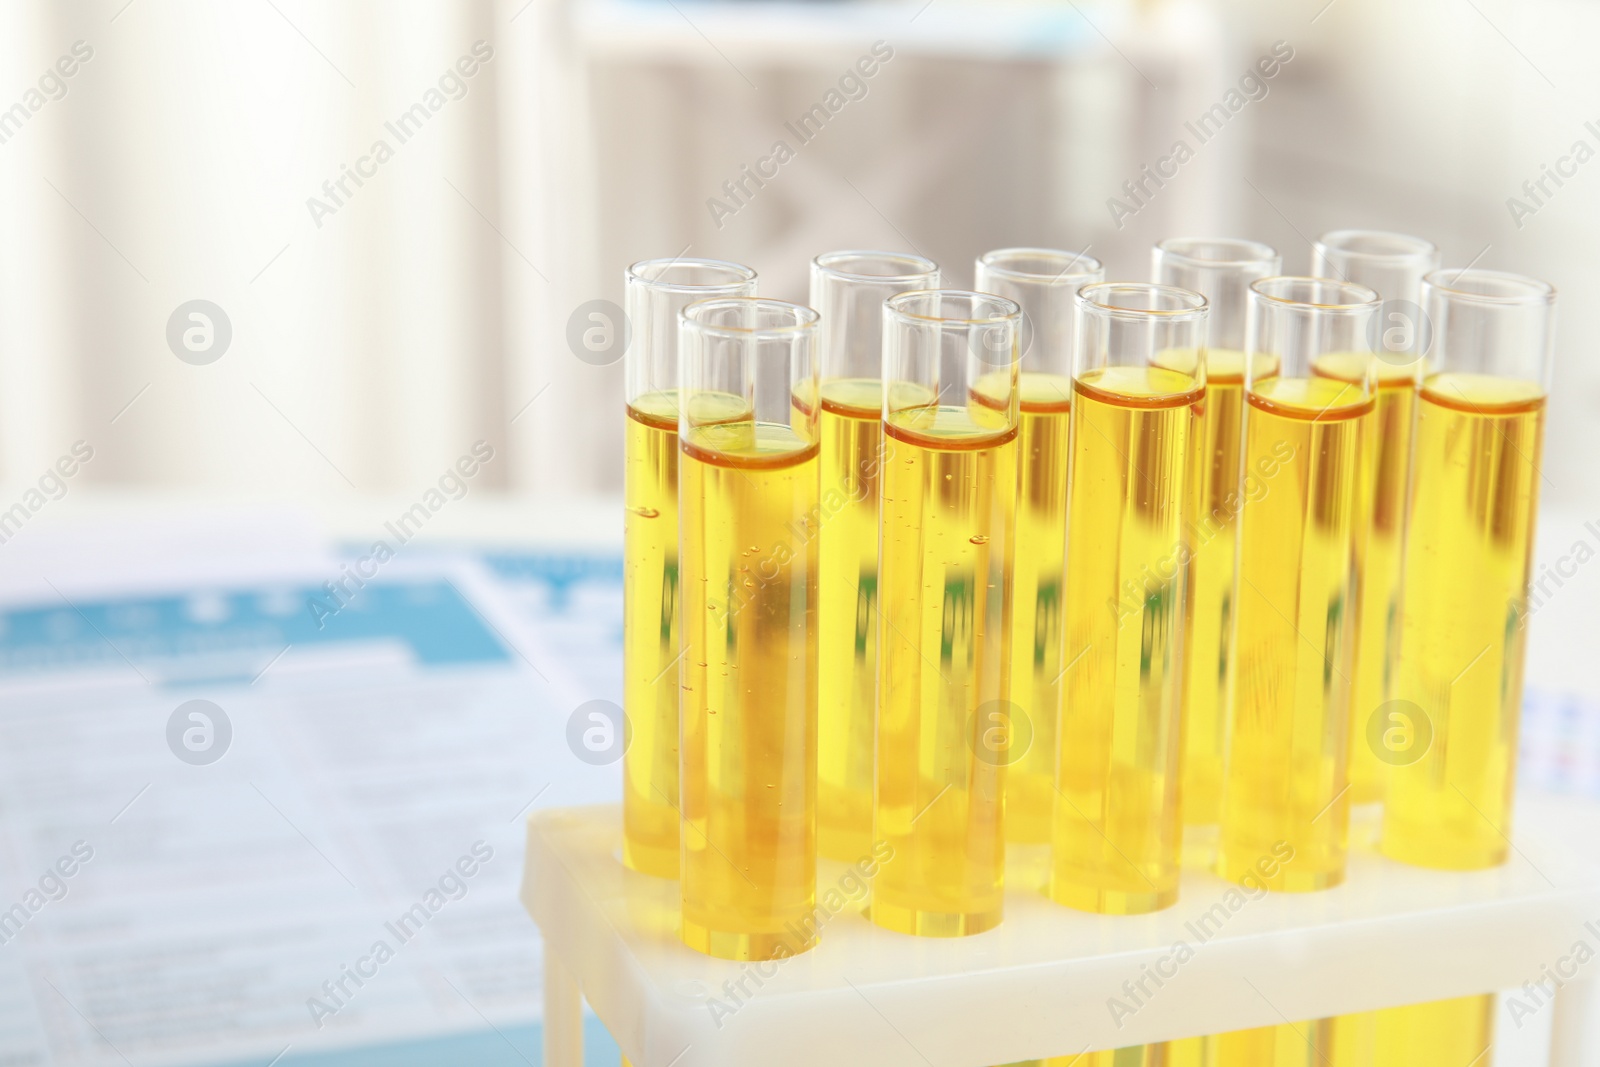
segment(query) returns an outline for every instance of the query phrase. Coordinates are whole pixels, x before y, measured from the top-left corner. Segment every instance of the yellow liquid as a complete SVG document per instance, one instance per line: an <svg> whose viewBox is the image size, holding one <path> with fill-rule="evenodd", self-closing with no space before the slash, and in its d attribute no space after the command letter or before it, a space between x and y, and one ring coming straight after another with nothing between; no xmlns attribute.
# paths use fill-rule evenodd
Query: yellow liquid
<svg viewBox="0 0 1600 1067"><path fill-rule="evenodd" d="M886 447L894 450L883 471L881 507L879 678L875 836L894 850L874 880L872 920L886 929L927 936L959 936L991 929L1001 920L1004 855L1002 796L1005 758L1005 704L1009 696L1010 574L1016 490L1016 430L1005 414L976 404L894 410L885 421Z"/></svg>
<svg viewBox="0 0 1600 1067"><path fill-rule="evenodd" d="M1365 537L1357 540L1358 607L1351 675L1349 769L1351 803L1370 803L1383 799L1386 767L1367 742L1367 729L1372 716L1393 694L1399 635L1399 606L1405 502L1416 394L1413 370L1359 353L1338 353L1319 359L1312 372L1347 381L1358 380L1369 360L1375 369L1377 381L1372 437L1374 444L1363 464L1359 496Z"/></svg>
<svg viewBox="0 0 1600 1067"><path fill-rule="evenodd" d="M1246 466L1262 472L1269 488L1241 514L1233 714L1221 836L1220 872L1233 881L1256 878L1274 891L1307 891L1337 885L1344 879L1348 828L1347 768L1349 676L1354 628L1353 593L1354 553L1360 529L1357 491L1371 424L1372 401L1359 385L1326 378L1274 378L1248 393L1244 451ZM1283 853L1285 844L1292 851L1280 865L1261 861Z"/></svg>
<svg viewBox="0 0 1600 1067"><path fill-rule="evenodd" d="M818 504L817 447L785 425L745 422L695 427L682 441L682 585L684 596L682 695L682 938L690 947L722 959L767 960L801 952L815 944L816 696L817 548L809 522Z"/></svg>
<svg viewBox="0 0 1600 1067"><path fill-rule="evenodd" d="M1216 1045L1218 1040L1217 1036L1204 1036L1171 1041L1167 1043L1167 1059L1165 1067L1218 1067Z"/></svg>
<svg viewBox="0 0 1600 1067"><path fill-rule="evenodd" d="M1072 383L1070 377L1023 371L1019 380L1018 491L1014 564L1010 683L1012 745L1007 763L1005 790L1005 823L1008 841L1049 843L1055 797L1057 726L1061 707L1066 518L1066 488ZM1004 375L989 375L974 384L975 401L1003 407L1010 388Z"/></svg>
<svg viewBox="0 0 1600 1067"><path fill-rule="evenodd" d="M1331 1026L1327 1020L1258 1028L1168 1042L1166 1067L1329 1067L1327 1056L1331 1041Z"/></svg>
<svg viewBox="0 0 1600 1067"><path fill-rule="evenodd" d="M819 550L820 576L818 616L819 650L818 848L821 855L851 863L870 853L872 842L874 752L877 678L879 483L886 456L882 431L882 383L876 379L839 379L822 382L818 417L821 469ZM794 401L797 412L808 414L812 404L798 395ZM897 383L896 400L904 400L908 383Z"/></svg>
<svg viewBox="0 0 1600 1067"><path fill-rule="evenodd" d="M677 878L679 854L679 703L678 402L675 391L644 394L629 405L625 442L624 611L624 711L631 735L623 759L624 862L632 869L667 878Z"/></svg>
<svg viewBox="0 0 1600 1067"><path fill-rule="evenodd" d="M1329 1067L1374 1067L1376 1056L1376 1037L1378 1012L1373 1011L1334 1017L1329 1020L1330 1034Z"/></svg>
<svg viewBox="0 0 1600 1067"><path fill-rule="evenodd" d="M1167 1054L1167 1045L1163 1044L1130 1046L1112 1050L1103 1050L1048 1058L1032 1062L1040 1067L1170 1067L1171 1061Z"/></svg>
<svg viewBox="0 0 1600 1067"><path fill-rule="evenodd" d="M1445 372L1424 381L1416 426L1414 487L1409 504L1400 663L1395 696L1412 704L1423 728L1431 728L1431 742L1419 760L1390 768L1381 846L1384 853L1406 863L1446 869L1472 869L1499 865L1507 857L1525 647L1525 620L1546 399L1534 384Z"/></svg>
<svg viewBox="0 0 1600 1067"><path fill-rule="evenodd" d="M1182 525L1189 444L1202 392L1191 375L1157 367L1111 367L1085 373L1075 383L1068 534L1064 699L1059 734L1059 794L1055 805L1051 894L1058 902L1089 911L1117 914L1145 912L1168 906L1176 899L1180 840L1178 797L1181 683L1179 653L1185 547Z"/></svg>
<svg viewBox="0 0 1600 1067"><path fill-rule="evenodd" d="M1485 994L1386 1009L1331 1019L1331 1053L1327 1067L1485 1067L1493 1057L1487 1051L1492 1043L1494 998Z"/></svg>
<svg viewBox="0 0 1600 1067"><path fill-rule="evenodd" d="M1197 826L1214 825L1219 821L1226 747L1227 716L1226 687L1231 632L1237 524L1239 513L1262 485L1258 473L1240 485L1241 430L1245 355L1238 350L1210 349L1206 356L1206 393L1195 428L1195 444L1187 477L1188 505L1186 528L1190 549L1185 602L1183 724L1180 801L1184 824ZM1179 350L1161 353L1155 362L1173 370L1193 371L1194 352ZM1276 358L1258 355L1254 378L1259 381L1276 375Z"/></svg>

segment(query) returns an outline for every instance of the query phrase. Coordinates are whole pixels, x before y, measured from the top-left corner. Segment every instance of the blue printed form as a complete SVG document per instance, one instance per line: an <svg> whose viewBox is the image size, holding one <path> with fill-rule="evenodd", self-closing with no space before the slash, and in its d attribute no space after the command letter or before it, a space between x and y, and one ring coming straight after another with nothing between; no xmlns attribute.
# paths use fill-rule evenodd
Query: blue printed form
<svg viewBox="0 0 1600 1067"><path fill-rule="evenodd" d="M539 1062L540 948L537 931L518 902L524 817L537 807L615 801L621 768L575 757L567 722L580 703L620 699L620 561L610 556L418 552L351 596L333 595L324 576L227 586L0 601L0 1063L111 1065L519 1065ZM609 1041L592 1025L591 1062L604 1062Z"/></svg>

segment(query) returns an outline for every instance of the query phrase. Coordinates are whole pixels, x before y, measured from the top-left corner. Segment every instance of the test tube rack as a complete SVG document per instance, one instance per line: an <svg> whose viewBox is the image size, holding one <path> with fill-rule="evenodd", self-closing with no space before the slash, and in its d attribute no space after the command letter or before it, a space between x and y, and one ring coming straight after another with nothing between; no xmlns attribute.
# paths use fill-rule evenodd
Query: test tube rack
<svg viewBox="0 0 1600 1067"><path fill-rule="evenodd" d="M551 809L529 816L522 901L543 934L545 1067L583 1067L582 1010L585 997L634 1067L814 1067L978 1067L1327 1017L1417 1002L1518 988L1573 952L1574 943L1600 940L1585 924L1600 926L1600 809L1575 802L1527 799L1520 805L1510 860L1500 868L1471 872L1429 871L1392 862L1375 851L1376 818L1360 809L1352 820L1348 878L1337 888L1305 894L1248 894L1199 866L1186 866L1177 905L1146 916L1100 916L1051 903L1040 890L1049 865L1042 847L1011 847L1004 922L996 930L963 939L916 938L879 929L866 918L848 867L823 861L817 900L826 918L818 948L785 961L756 964L711 959L682 946L675 933L678 884L627 870L620 861L621 818L618 806ZM1538 1010L1553 1013L1552 1067L1575 1067L1595 1053L1597 1024L1583 1018L1594 975L1581 973Z"/></svg>

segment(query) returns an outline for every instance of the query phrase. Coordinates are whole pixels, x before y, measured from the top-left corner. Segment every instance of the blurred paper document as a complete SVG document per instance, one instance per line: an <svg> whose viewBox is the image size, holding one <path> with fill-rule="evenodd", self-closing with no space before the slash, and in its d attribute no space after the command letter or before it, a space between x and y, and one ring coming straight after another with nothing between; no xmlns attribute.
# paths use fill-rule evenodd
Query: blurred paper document
<svg viewBox="0 0 1600 1067"><path fill-rule="evenodd" d="M355 587L344 560L287 522L229 539L227 530L102 531L0 557L0 1064L512 1064L537 1059L540 954L536 930L518 904L523 816L535 807L616 799L620 767L585 764L567 748L567 716L617 675L615 563L517 557L518 582L461 553L411 551Z"/></svg>

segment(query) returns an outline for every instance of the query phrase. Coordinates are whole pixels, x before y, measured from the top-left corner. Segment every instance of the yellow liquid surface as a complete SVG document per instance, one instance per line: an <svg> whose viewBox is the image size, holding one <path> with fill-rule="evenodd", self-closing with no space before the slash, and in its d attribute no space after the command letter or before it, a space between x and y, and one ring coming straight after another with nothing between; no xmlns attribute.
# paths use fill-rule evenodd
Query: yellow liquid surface
<svg viewBox="0 0 1600 1067"><path fill-rule="evenodd" d="M869 852L872 832L872 783L877 654L878 566L878 488L881 460L881 383L877 380L852 379L823 382L819 417L821 496L827 515L819 533L822 584L819 590L819 747L818 751L819 849L824 856L849 862Z"/></svg>
<svg viewBox="0 0 1600 1067"><path fill-rule="evenodd" d="M678 449L678 401L676 392L657 392L641 396L628 407L625 446L624 588L623 631L624 709L631 735L623 760L624 862L633 869L667 878L677 877L679 856L678 719L679 678Z"/></svg>
<svg viewBox="0 0 1600 1067"><path fill-rule="evenodd" d="M1367 535L1357 543L1358 608L1351 678L1349 772L1351 802L1361 804L1382 799L1387 765L1379 760L1366 739L1367 724L1393 693L1399 636L1399 608L1405 504L1416 393L1413 368L1387 362L1361 353L1333 353L1316 360L1312 373L1348 381L1359 380L1371 361L1377 382L1372 448L1364 459L1358 493L1363 513L1360 521Z"/></svg>
<svg viewBox="0 0 1600 1067"><path fill-rule="evenodd" d="M1507 855L1524 660L1526 611L1546 399L1535 384L1446 372L1427 378L1421 392L1416 431L1414 488L1409 507L1400 656L1396 696L1411 725L1396 720L1395 744L1405 765L1390 766L1381 847L1386 854L1403 862L1449 869L1473 869L1501 864ZM1404 748L1423 745L1422 729L1432 735L1420 759Z"/></svg>
<svg viewBox="0 0 1600 1067"><path fill-rule="evenodd" d="M1492 1046L1494 997L1482 994L1339 1017L1331 1020L1331 1048L1327 1067L1430 1067L1434 1065L1482 1065L1490 1063L1493 1055L1486 1051Z"/></svg>
<svg viewBox="0 0 1600 1067"><path fill-rule="evenodd" d="M1278 378L1263 382L1247 395L1244 459L1249 468L1271 473L1265 494L1245 508L1241 516L1234 705L1221 835L1221 874L1233 880L1258 877L1272 890L1303 891L1336 885L1344 878L1348 822L1347 766L1349 681L1354 625L1352 574L1361 513L1357 495L1373 404L1359 385L1325 378ZM1293 855L1263 878L1260 862L1287 844Z"/></svg>
<svg viewBox="0 0 1600 1067"><path fill-rule="evenodd" d="M1005 783L1005 823L1008 840L1044 844L1050 840L1054 802L1058 720L1061 706L1066 517L1066 491L1072 381L1067 376L1022 371L1019 382L1018 493L1013 584L1013 616L1011 646L1011 748ZM999 373L978 380L973 391L978 402L1003 408L1009 389L1009 377Z"/></svg>
<svg viewBox="0 0 1600 1067"><path fill-rule="evenodd" d="M1226 676L1231 635L1237 520L1247 501L1261 492L1260 472L1249 472L1242 487L1240 483L1241 432L1245 355L1238 350L1210 349L1206 356L1206 395L1197 421L1187 484L1189 501L1186 525L1190 550L1185 608L1183 727L1180 800L1185 825L1214 825L1219 821L1227 732ZM1157 365L1177 370L1193 370L1195 353L1176 349L1158 354ZM1276 357L1259 355L1255 367L1255 380L1268 379L1277 373Z"/></svg>
<svg viewBox="0 0 1600 1067"><path fill-rule="evenodd" d="M682 581L684 608L682 690L682 937L688 946L721 958L766 960L804 951L815 942L816 668L817 549L812 522L818 495L817 447L783 424L739 422L693 428L682 441Z"/></svg>
<svg viewBox="0 0 1600 1067"><path fill-rule="evenodd" d="M1075 384L1068 535L1063 707L1059 735L1059 793L1055 806L1051 895L1059 902L1088 911L1135 914L1167 906L1176 900L1180 838L1178 799L1181 679L1178 657L1182 611L1184 485L1196 409L1204 395L1192 376L1157 367L1113 367L1082 374Z"/></svg>
<svg viewBox="0 0 1600 1067"><path fill-rule="evenodd" d="M875 836L893 850L874 880L872 920L887 929L928 936L957 936L989 930L1001 920L1004 855L1002 794L1008 735L1010 580L1016 487L1016 431L1003 414L977 405L910 408L891 412L885 424L886 448L894 450L882 473L878 729Z"/></svg>

